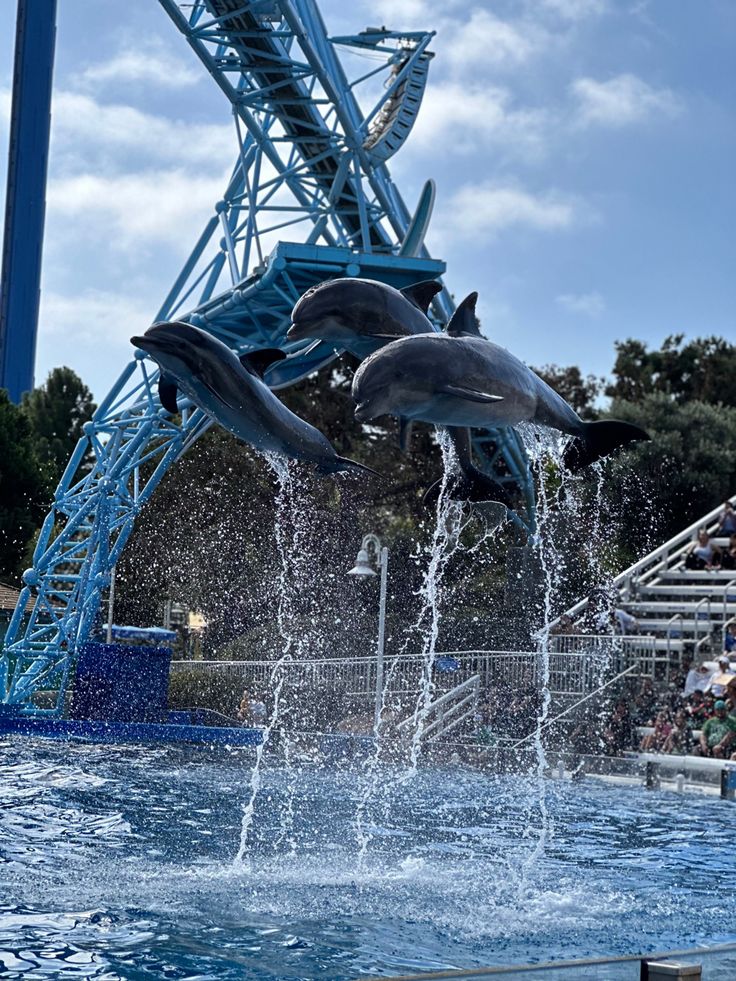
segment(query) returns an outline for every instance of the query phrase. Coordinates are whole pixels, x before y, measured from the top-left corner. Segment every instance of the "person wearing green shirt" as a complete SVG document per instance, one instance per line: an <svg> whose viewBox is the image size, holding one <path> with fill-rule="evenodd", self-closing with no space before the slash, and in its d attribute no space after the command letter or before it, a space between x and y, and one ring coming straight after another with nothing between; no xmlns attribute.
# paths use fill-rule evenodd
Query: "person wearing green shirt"
<svg viewBox="0 0 736 981"><path fill-rule="evenodd" d="M700 756L723 758L729 755L729 748L736 734L736 717L728 714L726 702L722 700L717 700L714 705L715 715L708 719L702 726L700 740Z"/></svg>

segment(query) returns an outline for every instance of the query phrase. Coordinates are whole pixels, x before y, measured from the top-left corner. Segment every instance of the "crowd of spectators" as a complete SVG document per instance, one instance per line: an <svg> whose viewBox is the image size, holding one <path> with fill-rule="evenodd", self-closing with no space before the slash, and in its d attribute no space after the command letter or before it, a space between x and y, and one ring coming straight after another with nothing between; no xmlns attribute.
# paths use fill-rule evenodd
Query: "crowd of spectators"
<svg viewBox="0 0 736 981"><path fill-rule="evenodd" d="M647 679L643 682L632 707L632 724L650 729L639 741L640 750L650 752L699 755L705 757L736 759L736 667L725 654L718 661L690 667L683 684L672 683L663 695L657 696L651 682Z"/></svg>

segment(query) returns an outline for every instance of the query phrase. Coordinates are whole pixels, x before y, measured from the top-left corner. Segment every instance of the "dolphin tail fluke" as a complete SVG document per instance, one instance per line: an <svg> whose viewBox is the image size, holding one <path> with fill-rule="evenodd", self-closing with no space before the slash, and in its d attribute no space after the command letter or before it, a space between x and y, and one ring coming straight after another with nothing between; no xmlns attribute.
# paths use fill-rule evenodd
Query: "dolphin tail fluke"
<svg viewBox="0 0 736 981"><path fill-rule="evenodd" d="M564 467L574 473L608 455L618 448L634 441L650 440L649 433L634 424L613 420L606 420L598 422L585 423L582 435L574 438L567 446L563 461Z"/></svg>

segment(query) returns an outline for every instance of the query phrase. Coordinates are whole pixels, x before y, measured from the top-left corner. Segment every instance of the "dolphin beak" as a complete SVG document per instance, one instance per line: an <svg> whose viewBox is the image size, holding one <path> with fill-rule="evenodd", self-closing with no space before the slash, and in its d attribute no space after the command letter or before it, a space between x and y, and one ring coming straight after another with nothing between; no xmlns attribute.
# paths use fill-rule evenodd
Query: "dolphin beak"
<svg viewBox="0 0 736 981"><path fill-rule="evenodd" d="M140 349L148 352L153 349L154 346L146 336L135 336L130 338L131 344Z"/></svg>
<svg viewBox="0 0 736 981"><path fill-rule="evenodd" d="M310 336L309 331L309 324L300 324L292 323L288 330L286 335L288 340L298 340Z"/></svg>

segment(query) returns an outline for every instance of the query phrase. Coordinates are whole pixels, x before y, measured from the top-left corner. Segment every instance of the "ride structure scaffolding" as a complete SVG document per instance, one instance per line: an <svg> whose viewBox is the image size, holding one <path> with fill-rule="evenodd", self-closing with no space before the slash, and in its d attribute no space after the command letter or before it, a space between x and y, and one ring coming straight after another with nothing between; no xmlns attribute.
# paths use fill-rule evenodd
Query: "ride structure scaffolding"
<svg viewBox="0 0 736 981"><path fill-rule="evenodd" d="M237 155L230 181L153 321L178 319L208 330L239 354L265 347L281 347L288 356L267 372L266 381L274 390L290 385L329 363L341 353L325 342L287 342L291 307L306 289L330 277L359 276L377 279L399 288L444 274L446 264L429 256L424 240L434 201L434 185L428 180L412 215L391 178L386 163L405 142L417 117L429 71L431 32L400 32L370 28L355 36L329 38L315 0L199 0L188 4L159 0L173 23L230 102ZM185 402L179 418L162 409L157 392L158 368L138 350L86 426L55 493L52 509L45 519L0 661L0 704L22 714L60 716L77 649L93 632L101 597L139 511L168 469L212 423L199 409ZM528 526L533 525L534 495L526 455L513 429L478 431L474 443L479 464L501 482L520 488ZM432 317L439 330L455 309L445 288L433 301ZM364 63L367 56L372 68L349 81L347 63ZM30 598L34 603L30 618L23 615Z"/></svg>

